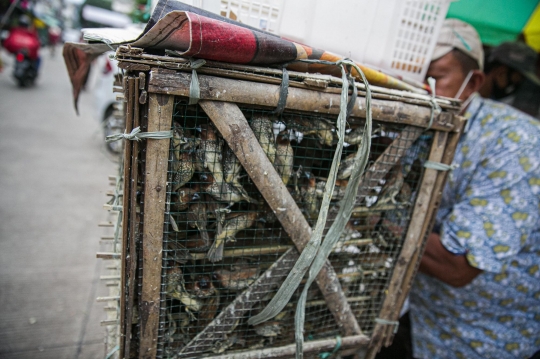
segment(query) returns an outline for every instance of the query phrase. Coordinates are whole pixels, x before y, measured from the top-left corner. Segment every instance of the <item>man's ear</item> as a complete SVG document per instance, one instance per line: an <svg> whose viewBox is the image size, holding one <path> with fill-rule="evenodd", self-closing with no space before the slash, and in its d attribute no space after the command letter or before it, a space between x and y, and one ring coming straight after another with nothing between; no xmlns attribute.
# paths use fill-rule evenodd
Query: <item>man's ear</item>
<svg viewBox="0 0 540 359"><path fill-rule="evenodd" d="M475 92L479 91L483 84L484 84L485 78L485 74L480 70L473 70L472 73L471 77L463 92L462 98L467 98Z"/></svg>

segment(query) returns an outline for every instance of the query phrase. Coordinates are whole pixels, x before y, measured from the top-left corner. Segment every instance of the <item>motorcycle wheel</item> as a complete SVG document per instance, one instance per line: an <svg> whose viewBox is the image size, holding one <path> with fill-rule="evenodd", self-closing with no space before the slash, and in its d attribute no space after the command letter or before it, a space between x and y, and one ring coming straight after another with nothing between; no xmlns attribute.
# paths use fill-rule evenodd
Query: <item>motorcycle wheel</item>
<svg viewBox="0 0 540 359"><path fill-rule="evenodd" d="M112 106L107 109L102 124L105 137L115 134L122 133L124 130L124 120L121 118L117 118L114 114L114 109ZM115 142L105 143L107 150L114 155L118 155L122 153L123 149L123 141L113 141Z"/></svg>

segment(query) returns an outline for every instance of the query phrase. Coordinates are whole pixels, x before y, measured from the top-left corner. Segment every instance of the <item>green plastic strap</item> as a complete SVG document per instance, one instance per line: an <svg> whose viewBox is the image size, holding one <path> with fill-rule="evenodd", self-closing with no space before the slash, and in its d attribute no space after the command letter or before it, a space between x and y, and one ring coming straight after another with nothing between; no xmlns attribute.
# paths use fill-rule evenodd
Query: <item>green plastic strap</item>
<svg viewBox="0 0 540 359"><path fill-rule="evenodd" d="M106 137L106 143L117 141L123 139L130 140L134 140L138 141L142 139L165 139L173 137L173 130L167 131L145 132L141 132L140 127L135 127L129 134L125 132L118 134L110 135Z"/></svg>
<svg viewBox="0 0 540 359"><path fill-rule="evenodd" d="M289 83L289 74L285 66L282 69L282 81L280 87L279 97L277 106L273 113L279 115L284 111L288 95Z"/></svg>
<svg viewBox="0 0 540 359"><path fill-rule="evenodd" d="M110 359L115 353L116 352L119 350L119 345L117 345L106 355L105 359Z"/></svg>
<svg viewBox="0 0 540 359"><path fill-rule="evenodd" d="M351 216L356 200L359 184L368 162L371 144L372 126L371 97L371 91L368 82L360 68L350 60L346 59L338 62L340 64L345 64L354 67L361 76L366 88L366 94L365 98L366 106L366 122L362 142L355 156L355 166L349 180L344 197L340 203L339 210L333 223L329 230L309 271L309 277L305 285L297 305L297 309L295 315L295 334L297 350L296 355L297 359L303 358L303 336L305 316L305 309L307 298L308 289L326 262L333 248L340 238L343 231ZM338 122L342 116L345 121L346 113L346 98L348 94L348 87L349 83L346 78L345 68L342 67L343 71L344 83L342 90L341 107ZM325 195L330 196L333 191L335 180L330 188L325 187ZM338 137L342 145L344 139Z"/></svg>
<svg viewBox="0 0 540 359"><path fill-rule="evenodd" d="M394 330L393 333L396 334L398 330L399 326L399 321L392 321L384 319L378 318L376 318L375 321L376 323L384 325L392 325L394 326Z"/></svg>
<svg viewBox="0 0 540 359"><path fill-rule="evenodd" d="M430 87L432 91L432 95L430 98L431 112L429 124L425 130L426 131L430 130L434 120L435 114L436 112L438 116L442 111L442 110L440 106L436 101L435 97L436 97L435 87L436 85L436 81L433 77L429 77L427 80Z"/></svg>
<svg viewBox="0 0 540 359"><path fill-rule="evenodd" d="M190 84L189 95L189 100L188 104L191 105L197 104L200 97L200 86L198 76L196 70L206 64L206 60L200 59L199 60L191 61L190 66L192 69L192 75Z"/></svg>
<svg viewBox="0 0 540 359"><path fill-rule="evenodd" d="M438 162L431 161L427 160L426 162L425 160L424 167L427 168L432 169L440 171L451 171L458 167L460 167L456 164L449 165Z"/></svg>
<svg viewBox="0 0 540 359"><path fill-rule="evenodd" d="M340 335L336 336L336 344L332 352L323 352L319 354L319 358L322 359L326 359L330 357L338 351L341 347L342 342L341 337Z"/></svg>

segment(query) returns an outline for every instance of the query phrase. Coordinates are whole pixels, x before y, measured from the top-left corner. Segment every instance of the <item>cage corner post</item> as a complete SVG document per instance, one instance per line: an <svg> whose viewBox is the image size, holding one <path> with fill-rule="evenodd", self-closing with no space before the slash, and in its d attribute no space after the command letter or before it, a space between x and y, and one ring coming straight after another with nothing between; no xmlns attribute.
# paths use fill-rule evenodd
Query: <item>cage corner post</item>
<svg viewBox="0 0 540 359"><path fill-rule="evenodd" d="M142 290L140 308L140 316L141 326L139 359L145 359L155 358L157 354L159 323L162 260L163 232L163 221L165 210L167 179L168 155L170 139L147 139L144 194L144 221L142 241L142 264L144 268L142 278ZM149 96L148 123L148 132L171 130L174 102L174 97L169 95L153 94L152 92Z"/></svg>

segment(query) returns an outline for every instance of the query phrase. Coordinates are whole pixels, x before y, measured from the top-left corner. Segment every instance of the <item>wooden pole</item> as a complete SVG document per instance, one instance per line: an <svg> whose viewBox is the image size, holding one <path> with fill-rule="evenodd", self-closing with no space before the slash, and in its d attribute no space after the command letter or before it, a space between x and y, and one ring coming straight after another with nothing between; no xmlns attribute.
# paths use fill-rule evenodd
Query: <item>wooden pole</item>
<svg viewBox="0 0 540 359"><path fill-rule="evenodd" d="M130 328L128 324L132 320L126 318L125 312L129 305L126 301L127 295L127 270L130 259L127 255L128 246L129 200L129 196L124 194L130 193L131 185L130 177L132 172L131 162L132 146L130 142L124 145L123 170L123 194L122 230L121 267L120 309L120 336L119 341L120 345L119 352L119 357L123 358L125 353L129 358L129 346ZM134 100L133 91L135 85L133 81L124 76L124 92L125 96L128 100L124 107L125 129L128 134L133 128L133 112Z"/></svg>
<svg viewBox="0 0 540 359"><path fill-rule="evenodd" d="M263 106L273 108L277 106L279 97L280 85L245 81L204 75L199 75L200 91L200 99L205 100L224 101L242 104ZM432 109L428 107L409 104L397 101L373 99L372 104L373 119L387 123L410 125L425 128L429 125ZM290 87L285 109L337 116L339 114L340 94L336 94ZM191 74L161 69L155 69L150 72L148 92L176 95L188 97L191 80ZM454 115L450 112L444 112L435 117L431 129L451 132L454 128ZM355 106L350 116L364 119L366 115L364 106ZM359 97L358 103L364 105L363 97Z"/></svg>
<svg viewBox="0 0 540 359"><path fill-rule="evenodd" d="M163 227L167 181L168 156L170 139L147 139L144 196L144 220L142 244L142 290L140 306L140 346L139 359L151 359L156 357L157 350L161 283L163 236ZM171 130L174 102L174 97L165 95L149 94L148 132Z"/></svg>
<svg viewBox="0 0 540 359"><path fill-rule="evenodd" d="M271 358L275 359L280 358L291 358L295 357L296 347L295 343L287 346L255 350L247 352L242 352L217 356L206 357L209 359L250 359ZM331 352L338 346L338 342L336 338L328 339L313 341L304 342L304 354L327 352ZM341 342L340 349L360 348L366 346L369 342L369 338L364 335L358 335L354 336L349 336L341 338Z"/></svg>
<svg viewBox="0 0 540 359"><path fill-rule="evenodd" d="M423 231L425 221L429 219L431 214L428 211L431 198L435 187L435 183L437 176L437 171L432 169L426 169L424 173L412 214L409 226L401 252L395 264L386 295L379 315L379 319L390 320L390 314L394 311L401 289L407 268L413 257L424 240ZM434 136L430 154L428 160L436 162L440 162L444 154L448 137L448 133L444 132L436 132ZM386 324L376 323L373 333L368 353L365 359L373 359L379 350L382 343L385 339L387 329Z"/></svg>
<svg viewBox="0 0 540 359"><path fill-rule="evenodd" d="M427 213L429 217L425 220L420 239L425 240L432 229L434 223L434 219L439 207L443 189L448 175L448 171L439 171L437 177ZM401 309L409 292L422 255L424 247L420 244L411 261L407 269L402 285L401 291L393 311L389 316L394 320L398 320ZM450 134L444 155L441 162L448 165L452 163L457 145L462 132L455 132ZM389 346L393 337L393 332L388 331L385 346Z"/></svg>
<svg viewBox="0 0 540 359"><path fill-rule="evenodd" d="M311 228L304 216L258 142L243 114L235 103L208 101L200 101L200 105L207 114L240 161L245 170L259 190L294 243L300 253L311 238ZM361 329L346 299L335 271L328 261L317 276L316 281L339 328L346 335L352 335L361 334Z"/></svg>

